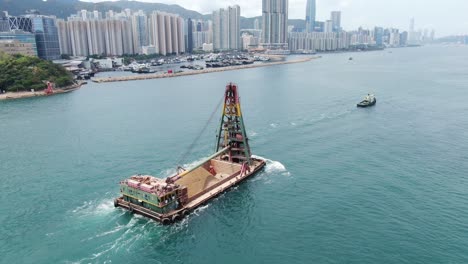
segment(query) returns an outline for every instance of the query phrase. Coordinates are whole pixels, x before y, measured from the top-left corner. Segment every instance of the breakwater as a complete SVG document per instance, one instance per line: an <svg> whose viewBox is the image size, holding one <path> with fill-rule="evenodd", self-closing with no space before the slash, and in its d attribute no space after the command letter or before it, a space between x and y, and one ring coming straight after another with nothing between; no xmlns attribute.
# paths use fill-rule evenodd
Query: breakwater
<svg viewBox="0 0 468 264"><path fill-rule="evenodd" d="M315 56L313 57L299 58L297 59L285 61L268 62L268 63L255 64L236 66L231 66L219 68L209 68L201 70L193 71L188 71L173 73L162 73L146 74L126 76L104 77L95 77L90 80L98 83L107 82L115 82L137 80L155 79L162 78L168 78L201 74L226 71L245 69L271 66L276 65L297 63L306 62L320 57Z"/></svg>

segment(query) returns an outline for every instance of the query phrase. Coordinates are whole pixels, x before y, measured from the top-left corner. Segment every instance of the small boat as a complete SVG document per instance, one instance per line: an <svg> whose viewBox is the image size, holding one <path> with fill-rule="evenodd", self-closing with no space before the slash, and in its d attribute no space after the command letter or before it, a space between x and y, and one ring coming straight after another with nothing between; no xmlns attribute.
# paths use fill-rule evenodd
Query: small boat
<svg viewBox="0 0 468 264"><path fill-rule="evenodd" d="M357 104L357 107L369 107L375 105L377 100L373 94L368 94L364 99L364 100Z"/></svg>
<svg viewBox="0 0 468 264"><path fill-rule="evenodd" d="M353 61L353 57L349 57L350 62L352 59Z"/></svg>

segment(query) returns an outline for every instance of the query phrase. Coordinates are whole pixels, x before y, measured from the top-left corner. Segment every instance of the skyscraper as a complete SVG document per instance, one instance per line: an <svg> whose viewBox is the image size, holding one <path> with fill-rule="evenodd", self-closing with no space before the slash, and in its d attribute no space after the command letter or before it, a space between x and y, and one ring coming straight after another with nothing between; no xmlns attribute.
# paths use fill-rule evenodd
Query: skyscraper
<svg viewBox="0 0 468 264"><path fill-rule="evenodd" d="M148 37L147 33L148 29L148 20L146 14L141 10L131 16L132 24L132 30L133 44L135 51L135 53L141 53L142 51L142 47L144 46L148 46Z"/></svg>
<svg viewBox="0 0 468 264"><path fill-rule="evenodd" d="M306 12L306 16L305 23L306 21L305 29L306 27L306 32L313 32L315 28L316 12L316 0L307 0Z"/></svg>
<svg viewBox="0 0 468 264"><path fill-rule="evenodd" d="M287 42L288 8L288 0L263 0L262 5L262 29L263 33L262 40L263 41L262 46L268 48L287 48L288 43Z"/></svg>
<svg viewBox="0 0 468 264"><path fill-rule="evenodd" d="M256 30L260 30L260 23L258 18L257 17L254 21L254 29Z"/></svg>
<svg viewBox="0 0 468 264"><path fill-rule="evenodd" d="M192 53L193 51L193 34L194 28L193 24L192 19L189 18L187 21L187 51L188 53Z"/></svg>
<svg viewBox="0 0 468 264"><path fill-rule="evenodd" d="M374 40L377 46L382 46L383 44L383 39L384 29L381 27L375 27L374 30Z"/></svg>
<svg viewBox="0 0 468 264"><path fill-rule="evenodd" d="M333 32L340 32L341 30L341 12L339 11L332 11L331 14L331 20L333 24L332 27Z"/></svg>
<svg viewBox="0 0 468 264"><path fill-rule="evenodd" d="M217 11L214 11L212 16L213 22L213 43L214 49L219 49L223 50L232 49L240 49L240 8L237 4L233 6L230 6L225 9L222 8Z"/></svg>
<svg viewBox="0 0 468 264"><path fill-rule="evenodd" d="M33 15L35 16L31 16L32 26L33 32L35 35L38 54L39 57L47 60L51 60L60 59L60 50L58 34L58 30L55 22L56 18L55 17L39 16Z"/></svg>

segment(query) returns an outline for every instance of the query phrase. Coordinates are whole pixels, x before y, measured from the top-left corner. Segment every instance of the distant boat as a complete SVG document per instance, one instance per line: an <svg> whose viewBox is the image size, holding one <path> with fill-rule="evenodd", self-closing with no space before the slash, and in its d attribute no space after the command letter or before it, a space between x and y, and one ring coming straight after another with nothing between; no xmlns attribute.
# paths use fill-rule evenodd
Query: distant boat
<svg viewBox="0 0 468 264"><path fill-rule="evenodd" d="M357 104L357 107L369 107L375 105L377 100L373 94L368 94L364 99L364 100Z"/></svg>
<svg viewBox="0 0 468 264"><path fill-rule="evenodd" d="M350 62L352 59L353 61L353 57L349 57Z"/></svg>

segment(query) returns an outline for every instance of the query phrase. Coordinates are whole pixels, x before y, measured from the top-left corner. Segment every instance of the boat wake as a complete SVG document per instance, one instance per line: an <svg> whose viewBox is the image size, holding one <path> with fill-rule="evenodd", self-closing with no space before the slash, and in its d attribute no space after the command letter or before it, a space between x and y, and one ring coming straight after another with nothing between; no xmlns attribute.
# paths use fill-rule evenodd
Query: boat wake
<svg viewBox="0 0 468 264"><path fill-rule="evenodd" d="M282 163L278 161L276 161L259 156L255 155L252 155L253 158L256 158L261 159L266 161L266 165L264 171L268 174L278 174L278 173L285 176L290 176L290 173Z"/></svg>
<svg viewBox="0 0 468 264"><path fill-rule="evenodd" d="M250 131L248 134L249 137L256 137L254 136L258 135L258 133L254 131Z"/></svg>
<svg viewBox="0 0 468 264"><path fill-rule="evenodd" d="M80 206L79 206L71 211L72 213L81 215L85 216L94 215L104 215L114 211L113 199L109 198L110 199L106 199L98 201L99 200L86 201Z"/></svg>
<svg viewBox="0 0 468 264"><path fill-rule="evenodd" d="M153 222L144 218L144 217L138 215L134 215L130 221L125 225L119 225L111 230L101 233L87 240L111 235L117 233L117 237L113 240L103 244L97 248L95 253L91 253L88 257L81 259L75 262L68 262L71 263L102 263L102 258L107 258L108 255L119 251L126 250L128 251L132 246L144 236L148 234L147 225Z"/></svg>

